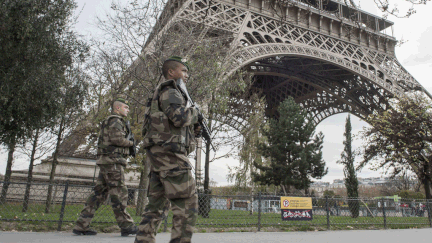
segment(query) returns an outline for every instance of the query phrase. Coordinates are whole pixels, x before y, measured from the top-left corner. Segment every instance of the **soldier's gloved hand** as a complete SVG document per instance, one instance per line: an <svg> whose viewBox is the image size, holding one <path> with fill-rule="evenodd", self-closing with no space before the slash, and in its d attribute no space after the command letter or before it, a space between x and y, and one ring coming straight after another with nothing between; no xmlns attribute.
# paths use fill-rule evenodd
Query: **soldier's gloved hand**
<svg viewBox="0 0 432 243"><path fill-rule="evenodd" d="M130 138L130 142L131 141L133 142L132 146L129 147L129 155L133 157L136 157L136 144L134 138Z"/></svg>
<svg viewBox="0 0 432 243"><path fill-rule="evenodd" d="M194 132L196 138L197 136L197 138L202 136L202 127L197 123L195 124L194 125Z"/></svg>
<svg viewBox="0 0 432 243"><path fill-rule="evenodd" d="M204 118L202 114L200 113L198 113L198 122L202 122Z"/></svg>

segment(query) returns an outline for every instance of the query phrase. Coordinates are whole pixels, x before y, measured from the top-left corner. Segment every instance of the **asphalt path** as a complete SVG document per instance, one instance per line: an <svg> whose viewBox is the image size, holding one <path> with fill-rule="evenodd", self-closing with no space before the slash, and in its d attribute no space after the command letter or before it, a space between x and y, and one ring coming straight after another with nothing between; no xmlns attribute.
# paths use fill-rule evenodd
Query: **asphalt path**
<svg viewBox="0 0 432 243"><path fill-rule="evenodd" d="M354 243L358 242L365 243L408 243L431 242L432 236L432 229L429 228L425 229L411 229L389 230L358 230L336 231L302 232L267 232L225 233L195 233L192 239L192 243L220 243L224 242L231 243L289 243L293 242L316 243ZM131 235L127 237L121 237L119 233L112 233L108 234L100 233L95 236L76 236L69 232L50 232L46 233L36 232L8 232L0 231L0 243L25 243L29 242L60 243L123 243L128 242L133 243L135 237ZM159 233L156 238L156 243L162 243L169 242L170 237L170 233Z"/></svg>

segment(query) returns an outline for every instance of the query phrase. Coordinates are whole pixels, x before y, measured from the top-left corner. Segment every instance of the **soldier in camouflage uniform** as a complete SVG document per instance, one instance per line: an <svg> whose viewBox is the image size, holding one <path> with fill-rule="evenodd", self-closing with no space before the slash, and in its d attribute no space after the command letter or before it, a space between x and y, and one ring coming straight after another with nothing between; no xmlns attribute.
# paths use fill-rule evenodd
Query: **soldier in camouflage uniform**
<svg viewBox="0 0 432 243"><path fill-rule="evenodd" d="M146 207L134 243L154 243L157 231L163 218L167 216L170 205L173 213L173 224L170 243L183 243L190 242L196 221L198 204L195 182L191 172L191 164L186 156L195 149L195 136L199 133L201 128L198 124L198 111L193 107L186 107L186 102L175 81L179 79L188 80L188 66L184 59L177 57L172 57L164 62L162 69L166 81L158 86L147 109L144 127L144 138L143 145L146 149L147 159L151 166L148 198L149 202Z"/></svg>
<svg viewBox="0 0 432 243"><path fill-rule="evenodd" d="M122 237L131 234L136 234L137 228L132 218L126 211L128 195L128 191L125 182L124 169L127 163L126 158L129 154L129 148L134 145L133 139L127 139L128 135L128 130L125 122L123 118L127 116L129 111L129 107L126 100L119 98L113 103L112 110L112 115L108 116L102 123L98 143L98 157L97 164L100 170L94 191L87 199L86 204L79 217L73 230L73 233L79 235L94 235L98 234L95 230L88 228L95 213L95 212L104 201L110 196L110 203L113 209L115 217L120 228Z"/></svg>

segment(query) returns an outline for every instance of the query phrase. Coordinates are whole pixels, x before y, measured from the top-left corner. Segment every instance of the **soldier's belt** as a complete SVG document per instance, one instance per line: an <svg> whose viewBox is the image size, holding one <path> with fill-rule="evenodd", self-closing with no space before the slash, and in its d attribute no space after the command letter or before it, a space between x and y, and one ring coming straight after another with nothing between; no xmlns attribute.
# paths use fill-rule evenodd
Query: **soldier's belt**
<svg viewBox="0 0 432 243"><path fill-rule="evenodd" d="M117 154L128 155L129 153L129 148L124 147L108 146L104 148L98 148L98 152L97 155L104 155Z"/></svg>

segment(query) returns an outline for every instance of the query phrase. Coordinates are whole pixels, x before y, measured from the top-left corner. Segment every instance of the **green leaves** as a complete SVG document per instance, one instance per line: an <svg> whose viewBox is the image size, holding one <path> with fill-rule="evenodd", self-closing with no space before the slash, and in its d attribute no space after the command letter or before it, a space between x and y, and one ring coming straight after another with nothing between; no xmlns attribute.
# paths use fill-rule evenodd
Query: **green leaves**
<svg viewBox="0 0 432 243"><path fill-rule="evenodd" d="M76 5L73 0L58 1L54 0L46 1L39 0L35 1L26 0L6 1L0 5L0 28L2 32L0 39L0 97L2 97L0 104L3 119L0 119L0 142L6 144L15 139L19 142L25 140L33 130L46 126L60 111L59 100L62 95L62 89L66 81L66 72L73 64L77 57L81 56L87 49L86 45L77 39L76 35L69 30L73 11Z"/></svg>
<svg viewBox="0 0 432 243"><path fill-rule="evenodd" d="M281 103L278 109L278 116L270 119L267 123L268 127L262 127L263 134L269 141L260 143L258 147L261 154L269 160L263 165L256 163L253 164L261 171L254 174L254 180L266 185L279 185L285 187L293 186L297 189L303 189L308 188L311 182L311 178L320 178L327 173L327 168L325 168L325 163L322 159L322 153L323 133L314 136L315 126L306 120L306 111L302 110L300 106L296 104L293 98L290 97Z"/></svg>
<svg viewBox="0 0 432 243"><path fill-rule="evenodd" d="M408 97L404 97L394 102L391 108L381 113L375 113L370 115L366 120L372 127L364 130L360 135L365 141L362 152L363 156L363 160L360 164L359 168L363 167L367 164L371 164L373 169L385 168L387 172L393 176L397 176L405 168L415 173L422 182L426 178L430 181L430 176L431 147L432 137L431 133L432 125L432 121L430 112L432 107L429 99L419 95L413 95ZM374 162L370 162L375 159L380 159Z"/></svg>
<svg viewBox="0 0 432 243"><path fill-rule="evenodd" d="M337 162L344 165L344 166L345 186L347 190L347 196L350 198L358 198L359 195L358 190L358 181L356 173L354 164L355 160L355 154L352 148L352 128L351 123L350 116L348 115L345 126L344 139L344 150L341 154L341 160ZM357 218L359 215L359 207L357 201L349 201L348 205L350 210L352 218Z"/></svg>

